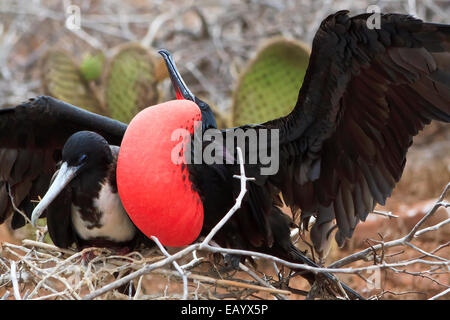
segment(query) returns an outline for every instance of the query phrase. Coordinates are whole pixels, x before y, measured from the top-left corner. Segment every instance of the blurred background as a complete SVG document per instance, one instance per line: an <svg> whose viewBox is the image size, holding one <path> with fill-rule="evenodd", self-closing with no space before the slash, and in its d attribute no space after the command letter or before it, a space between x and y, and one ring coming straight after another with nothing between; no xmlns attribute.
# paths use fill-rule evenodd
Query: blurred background
<svg viewBox="0 0 450 320"><path fill-rule="evenodd" d="M0 104L16 104L28 98L42 93L42 86L39 76L39 63L48 50L54 48L67 50L79 64L88 53L93 54L99 50L109 57L118 45L131 42L138 42L145 47L157 49L164 48L173 52L174 57L193 92L206 97L220 109L226 111L230 110L233 90L242 71L264 41L274 36L281 36L292 39L302 40L309 46L320 23L327 15L346 8L353 14L364 13L370 5L376 5L382 11L414 14L425 20L441 23L450 23L450 0L388 0L374 1L352 0L248 0L244 1L226 0L214 0L178 1L172 0L87 0L81 1L59 0L0 0Z"/></svg>
<svg viewBox="0 0 450 320"><path fill-rule="evenodd" d="M424 20L437 23L450 23L450 0L382 0L378 1L348 0L222 0L177 1L173 0L0 0L0 107L15 105L29 98L42 94L51 95L81 107L128 122L140 109L175 97L157 50L163 48L171 51L181 73L192 92L211 104L222 127L267 120L288 113L294 104L306 69L311 43L320 22L330 14L346 8L354 15L372 10L412 14ZM434 123L417 136L411 149L403 177L386 206L378 209L392 212L401 217L394 220L372 214L366 223L359 225L353 238L343 250L334 250L329 259L333 261L367 246L367 238L390 240L402 235L421 218L450 180L450 130L448 125ZM410 298L421 299L441 291L443 287L427 279L392 273L383 276L385 298ZM443 228L437 237L421 239L423 248L431 249L444 244L441 254L448 257L449 228ZM14 233L2 226L0 232L0 241L18 241L25 234L20 230ZM359 289L367 295L378 293L375 289L368 288L353 278L348 280L349 285L362 285ZM442 210L436 219L450 215L448 211Z"/></svg>

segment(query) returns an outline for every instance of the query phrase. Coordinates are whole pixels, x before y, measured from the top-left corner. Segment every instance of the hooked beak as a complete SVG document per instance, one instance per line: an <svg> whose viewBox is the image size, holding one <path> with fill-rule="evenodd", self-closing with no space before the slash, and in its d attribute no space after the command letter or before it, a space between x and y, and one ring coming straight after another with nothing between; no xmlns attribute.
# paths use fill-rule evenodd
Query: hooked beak
<svg viewBox="0 0 450 320"><path fill-rule="evenodd" d="M164 49L162 49L157 52L163 57L167 67L172 83L174 89L178 100L184 100L182 99L189 100L195 102L195 97L193 93L188 89L184 81L179 73L177 69L174 61L170 52Z"/></svg>
<svg viewBox="0 0 450 320"><path fill-rule="evenodd" d="M49 188L47 192L35 208L32 213L31 218L31 222L34 227L37 221L44 211L60 193L67 185L76 175L81 166L68 166L66 162L63 162L58 172L56 177Z"/></svg>
<svg viewBox="0 0 450 320"><path fill-rule="evenodd" d="M167 67L172 83L174 89L178 100L184 100L182 99L193 101L201 109L202 115L202 127L203 131L209 128L217 128L217 125L214 114L210 106L203 101L195 97L193 93L189 90L182 78L177 69L174 61L169 51L163 49L158 51L163 57Z"/></svg>

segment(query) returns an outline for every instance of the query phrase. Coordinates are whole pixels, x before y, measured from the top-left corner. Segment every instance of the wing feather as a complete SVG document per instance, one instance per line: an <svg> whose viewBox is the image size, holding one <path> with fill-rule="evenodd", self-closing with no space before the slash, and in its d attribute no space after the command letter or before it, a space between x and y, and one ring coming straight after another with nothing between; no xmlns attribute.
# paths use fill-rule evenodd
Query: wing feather
<svg viewBox="0 0 450 320"><path fill-rule="evenodd" d="M406 162L406 155L415 135L433 120L450 122L450 26L423 22L410 16L395 14L381 15L381 29L367 29L368 13L350 18L347 11L340 11L323 21L314 39L309 66L295 108L288 116L265 123L266 128L280 128L281 152L287 153L278 175L268 179L280 189L292 208L300 207L308 218L313 211L317 226L313 227L313 244L319 250L324 251L324 244L335 220L337 227L336 239L341 245L346 238L350 238L358 222L365 220L376 204L384 204L401 176ZM311 175L313 161L320 164L320 168ZM290 152L291 145L300 145L295 154ZM283 170L293 166L292 170Z"/></svg>
<svg viewBox="0 0 450 320"><path fill-rule="evenodd" d="M0 109L0 224L13 214L13 208L8 190L10 190L16 206L30 216L34 206L31 201L43 196L47 190L52 176L56 169L56 164L60 159L63 146L68 137L77 131L86 130L94 131L100 134L111 144L119 145L128 125L84 110L50 97L42 96L30 100L15 107ZM24 225L25 219L18 213L14 213L12 223L13 229Z"/></svg>

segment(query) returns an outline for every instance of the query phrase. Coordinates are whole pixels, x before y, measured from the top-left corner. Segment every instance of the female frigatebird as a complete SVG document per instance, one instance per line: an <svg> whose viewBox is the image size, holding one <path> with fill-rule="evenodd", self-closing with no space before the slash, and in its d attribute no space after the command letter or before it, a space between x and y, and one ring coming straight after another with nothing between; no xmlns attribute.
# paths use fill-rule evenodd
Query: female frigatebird
<svg viewBox="0 0 450 320"><path fill-rule="evenodd" d="M116 178L116 162L120 143L127 126L120 122L88 112L53 98L43 96L14 107L0 110L0 224L13 213L12 228L19 228L25 224L25 218L19 211L25 214L35 224L38 218L45 212L50 237L56 246L66 248L75 243L79 249L89 246L110 247L121 251L131 249L141 243L150 241L133 224L124 210L117 191ZM34 209L33 203L40 196L44 196Z"/></svg>
<svg viewBox="0 0 450 320"><path fill-rule="evenodd" d="M423 22L410 16L397 14L380 14L380 29L368 28L369 13L350 17L347 11L340 11L324 19L314 38L309 65L295 106L289 115L260 124L243 126L219 131L223 136L222 142L201 140L201 153L212 148L222 157L220 163L190 162L180 165L183 175L179 174L165 158L153 159L151 172L176 172L171 179L159 179L156 186L162 190L179 183L181 192L191 191L192 195L182 205L187 208L195 208L204 219L201 234L207 234L233 206L241 184L232 176L240 173L235 148L230 150L221 144L229 133L240 130L245 133L253 131L259 140L252 145L243 142L244 155L249 156L251 147L258 149L261 141L272 152L270 139L278 133L278 170L271 174L262 174L263 162L244 163L246 175L256 180L248 182L248 191L240 208L215 236L214 240L224 247L264 251L292 261L305 262L290 241L288 220L278 207L284 203L295 213L301 209L301 222L306 228L311 217L316 217L311 230L311 237L315 250L323 257L329 250L332 232L336 231L335 238L339 245L351 237L358 222L364 220L377 204L384 204L401 176L406 162L406 154L416 134L433 120L450 122L450 26ZM177 119L177 114L171 114L171 128L163 121L152 121L152 130L176 130L181 127L194 128L197 115L201 112L203 129L214 126L206 116L209 108L189 91L177 72L168 52L160 51L166 61L177 96L195 102L200 109ZM166 193L163 202L155 204L155 208L169 211L179 195L175 193ZM172 111L168 106L153 110L151 116L155 119ZM160 145L156 142L147 148L153 150ZM259 135L264 129L274 134ZM191 145L197 140L193 134ZM152 205L145 209L151 211Z"/></svg>

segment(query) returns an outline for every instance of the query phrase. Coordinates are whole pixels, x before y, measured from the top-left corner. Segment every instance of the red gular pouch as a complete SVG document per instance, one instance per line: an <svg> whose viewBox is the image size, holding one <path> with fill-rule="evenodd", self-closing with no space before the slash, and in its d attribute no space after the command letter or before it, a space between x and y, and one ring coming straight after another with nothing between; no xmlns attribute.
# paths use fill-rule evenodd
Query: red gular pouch
<svg viewBox="0 0 450 320"><path fill-rule="evenodd" d="M202 228L204 212L200 197L194 189L190 180L185 157L185 149L193 134L196 125L201 125L201 111L195 103L187 100L174 100L143 109L133 118L126 131L121 144L117 165L117 182L119 195L126 211L135 225L148 237L155 236L164 246L182 246L190 244L198 237Z"/></svg>

